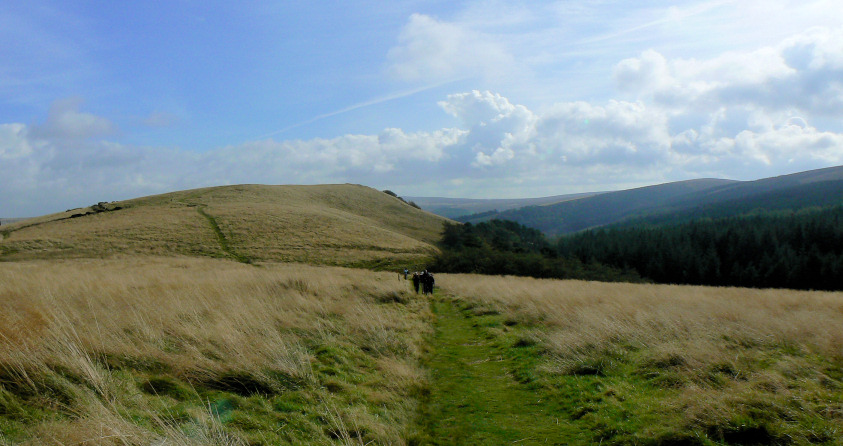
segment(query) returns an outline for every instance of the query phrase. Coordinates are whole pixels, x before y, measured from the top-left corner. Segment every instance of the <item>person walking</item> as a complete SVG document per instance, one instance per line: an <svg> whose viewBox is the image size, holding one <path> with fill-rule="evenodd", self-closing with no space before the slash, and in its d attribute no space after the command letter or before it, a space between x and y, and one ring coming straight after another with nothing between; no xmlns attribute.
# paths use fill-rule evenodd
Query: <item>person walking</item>
<svg viewBox="0 0 843 446"><path fill-rule="evenodd" d="M424 295L428 294L432 292L432 288L430 286L430 281L431 277L429 272L426 270L424 270L420 277L421 284L422 286L422 291Z"/></svg>
<svg viewBox="0 0 843 446"><path fill-rule="evenodd" d="M417 271L413 273L412 277L412 281L415 292L417 294L419 293L420 277L418 272Z"/></svg>

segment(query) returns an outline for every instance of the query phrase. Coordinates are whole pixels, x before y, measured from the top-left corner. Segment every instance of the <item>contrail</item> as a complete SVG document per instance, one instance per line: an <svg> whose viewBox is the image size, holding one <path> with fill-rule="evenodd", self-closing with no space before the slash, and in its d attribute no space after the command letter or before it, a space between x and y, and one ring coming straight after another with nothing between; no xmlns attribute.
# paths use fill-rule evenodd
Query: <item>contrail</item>
<svg viewBox="0 0 843 446"><path fill-rule="evenodd" d="M260 140L284 133L292 129L307 125L320 120L362 108L382 103L409 96L455 82L463 79L453 79L408 90L401 91L373 99L361 102L333 111L316 116L310 119L293 124L284 128L256 138Z"/></svg>
<svg viewBox="0 0 843 446"><path fill-rule="evenodd" d="M655 20L622 30L596 37L583 40L577 43L584 44L593 43L611 39L644 29L670 22L678 18L686 18L695 16L709 11L718 7L737 2L737 0L719 0L713 1L705 2L684 10L678 10L678 14Z"/></svg>

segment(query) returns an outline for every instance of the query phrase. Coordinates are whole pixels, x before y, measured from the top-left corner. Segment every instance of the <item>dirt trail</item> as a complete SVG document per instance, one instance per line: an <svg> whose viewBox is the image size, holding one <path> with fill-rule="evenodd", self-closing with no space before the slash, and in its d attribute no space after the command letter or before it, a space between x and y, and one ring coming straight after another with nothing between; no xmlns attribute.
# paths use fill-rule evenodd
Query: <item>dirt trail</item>
<svg viewBox="0 0 843 446"><path fill-rule="evenodd" d="M432 309L436 316L436 328L432 353L427 364L432 373L431 394L425 406L424 417L428 436L426 444L444 445L449 444L493 445L508 444L566 444L559 440L560 432L557 419L547 412L547 406L528 386L515 380L512 373L516 366L514 358L506 352L511 346L502 346L485 334L478 318L458 308L448 300L441 299L432 301Z"/></svg>

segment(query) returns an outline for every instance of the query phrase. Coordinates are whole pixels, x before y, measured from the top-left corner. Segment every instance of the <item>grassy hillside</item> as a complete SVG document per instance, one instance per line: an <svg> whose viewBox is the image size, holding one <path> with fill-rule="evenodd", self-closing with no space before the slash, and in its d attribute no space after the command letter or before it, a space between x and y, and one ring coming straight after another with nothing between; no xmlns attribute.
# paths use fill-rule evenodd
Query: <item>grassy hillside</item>
<svg viewBox="0 0 843 446"><path fill-rule="evenodd" d="M98 205L2 226L3 239L0 243L0 259L65 258L144 254L151 255L173 254L209 257L224 257L246 262L275 261L346 265L418 264L436 250L431 244L438 239L444 219L412 207L380 191L356 185L283 186L242 185L191 190Z"/></svg>

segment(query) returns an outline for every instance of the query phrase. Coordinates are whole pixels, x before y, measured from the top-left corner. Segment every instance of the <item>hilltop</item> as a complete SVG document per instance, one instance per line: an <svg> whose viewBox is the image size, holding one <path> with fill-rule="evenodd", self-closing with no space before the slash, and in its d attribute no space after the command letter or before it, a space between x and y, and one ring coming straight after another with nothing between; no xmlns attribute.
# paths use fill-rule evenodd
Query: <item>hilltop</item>
<svg viewBox="0 0 843 446"><path fill-rule="evenodd" d="M438 240L444 218L417 209L392 196L368 187L347 184L341 185L293 186L250 185L222 186L175 192L117 202L101 203L88 207L30 219L3 226L0 244L0 261L51 258L92 258L125 255L179 255L230 258L244 262L280 261L356 266L370 266L419 263L436 251L433 243Z"/></svg>

